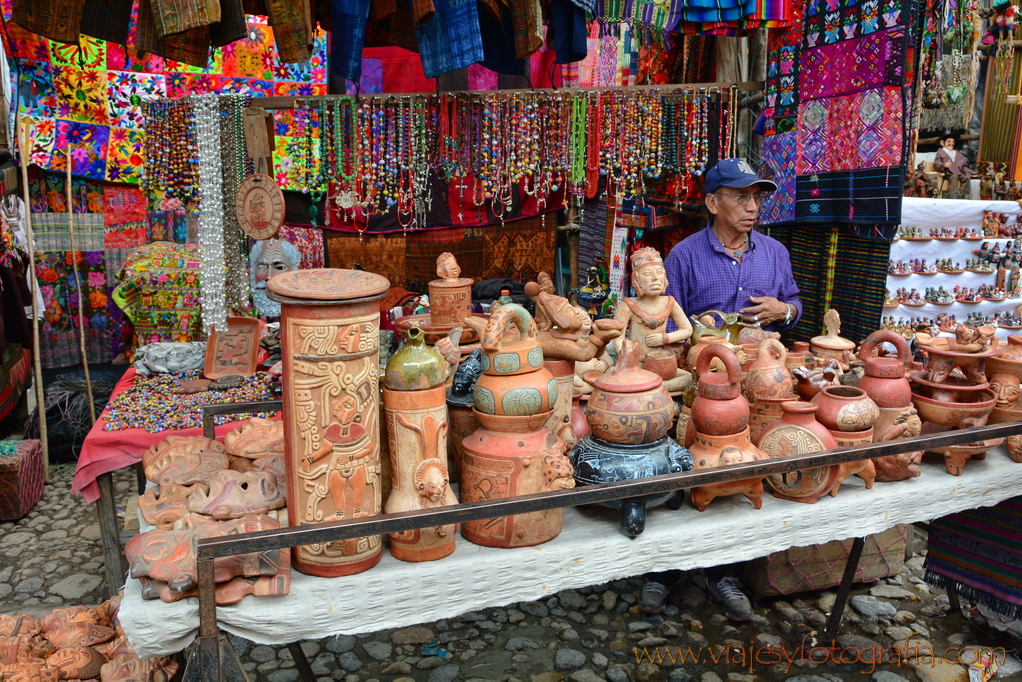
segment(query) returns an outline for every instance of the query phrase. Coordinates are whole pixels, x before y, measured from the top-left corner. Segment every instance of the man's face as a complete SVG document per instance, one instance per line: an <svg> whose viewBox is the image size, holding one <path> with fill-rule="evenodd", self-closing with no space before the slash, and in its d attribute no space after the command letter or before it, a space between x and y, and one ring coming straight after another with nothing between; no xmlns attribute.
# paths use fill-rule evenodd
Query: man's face
<svg viewBox="0 0 1022 682"><path fill-rule="evenodd" d="M757 198L761 191L757 185L744 188L736 188L722 187L706 197L706 204L711 213L715 216L717 222L736 230L747 233L752 231L757 221L760 207L760 202Z"/></svg>
<svg viewBox="0 0 1022 682"><path fill-rule="evenodd" d="M946 149L950 150L954 149L955 143L954 138L946 138L943 143L943 145Z"/></svg>

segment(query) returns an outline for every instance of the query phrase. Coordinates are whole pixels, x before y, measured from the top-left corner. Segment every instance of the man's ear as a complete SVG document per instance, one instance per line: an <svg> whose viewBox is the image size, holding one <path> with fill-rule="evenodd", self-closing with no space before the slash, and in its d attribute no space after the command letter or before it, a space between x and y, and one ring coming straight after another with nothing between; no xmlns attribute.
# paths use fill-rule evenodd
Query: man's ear
<svg viewBox="0 0 1022 682"><path fill-rule="evenodd" d="M707 207L711 214L716 215L719 209L719 205L717 197L715 194L710 193L705 195L705 199L704 200Z"/></svg>

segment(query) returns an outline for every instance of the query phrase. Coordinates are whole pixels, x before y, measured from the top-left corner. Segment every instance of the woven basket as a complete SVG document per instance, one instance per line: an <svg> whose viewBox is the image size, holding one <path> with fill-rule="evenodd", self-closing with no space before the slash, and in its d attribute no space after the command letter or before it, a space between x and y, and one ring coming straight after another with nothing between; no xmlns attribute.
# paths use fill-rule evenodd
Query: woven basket
<svg viewBox="0 0 1022 682"><path fill-rule="evenodd" d="M37 440L25 440L14 443L10 441L3 441L3 445L0 449L0 520L7 521L19 519L28 514L41 498L44 484L41 442Z"/></svg>
<svg viewBox="0 0 1022 682"><path fill-rule="evenodd" d="M838 585L841 581L853 540L849 539L805 547L795 547L747 562L742 569L742 581L757 598L820 590ZM885 531L867 537L855 576L854 582L867 582L890 576L899 572L904 562L907 525L897 525Z"/></svg>

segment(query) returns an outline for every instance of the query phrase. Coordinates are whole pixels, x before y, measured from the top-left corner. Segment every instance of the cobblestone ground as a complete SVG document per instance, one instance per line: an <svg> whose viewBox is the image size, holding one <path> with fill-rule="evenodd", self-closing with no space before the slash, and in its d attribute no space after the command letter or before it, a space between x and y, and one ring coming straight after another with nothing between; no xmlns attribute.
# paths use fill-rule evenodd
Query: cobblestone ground
<svg viewBox="0 0 1022 682"><path fill-rule="evenodd" d="M688 577L674 589L664 616L643 617L636 606L642 582L639 577L561 593L547 599L468 613L456 618L360 636L337 636L302 644L319 682L364 682L486 680L534 682L658 681L675 682L755 682L775 680L794 682L846 682L869 679L873 682L968 682L965 666L944 662L939 655L951 646L950 658L968 658L972 647L1000 645L971 628L960 615L948 613L947 596L921 582L922 556L910 558L900 575L854 589L838 642L870 660L873 647L886 651L879 666L846 653L844 664L830 659L814 665L796 652L801 643L812 646L833 605L834 591L806 594L792 600L765 600L749 623L729 623L716 601ZM70 494L71 465L54 467L42 500L27 517L14 523L0 523L0 612L38 614L60 605L99 603L107 597L98 527L93 506ZM299 674L286 647L260 645L232 636L234 646L252 681L296 682ZM937 661L896 662L889 648L910 638L924 654L928 643L938 654ZM134 472L127 470L114 474L119 508L124 509L134 489ZM795 660L790 663L764 653L752 667L741 657L764 647L783 647ZM998 679L1022 681L1022 665L1010 657ZM689 651L702 653L700 662L677 659Z"/></svg>

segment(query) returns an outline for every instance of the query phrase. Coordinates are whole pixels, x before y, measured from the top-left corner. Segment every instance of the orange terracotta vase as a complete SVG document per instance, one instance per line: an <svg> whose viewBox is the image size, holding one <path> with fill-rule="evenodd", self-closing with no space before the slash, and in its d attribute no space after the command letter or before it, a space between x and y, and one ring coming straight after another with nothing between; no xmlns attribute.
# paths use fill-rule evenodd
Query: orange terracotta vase
<svg viewBox="0 0 1022 682"><path fill-rule="evenodd" d="M907 365L911 358L907 343L901 335L889 330L880 330L868 336L860 348L859 357L865 363L863 376L857 384L858 388L863 389L879 408L901 408L911 404L911 387L905 375ZM876 357L872 355L877 345L884 342L889 342L897 348L899 354L895 357Z"/></svg>
<svg viewBox="0 0 1022 682"><path fill-rule="evenodd" d="M373 516L381 513L382 493L379 435L379 301L391 286L387 278L364 271L322 269L289 271L275 276L267 282L271 297L282 304L281 337L283 356L283 407L289 522L291 526ZM367 570L379 561L382 550L381 537L377 535L336 542L295 547L292 558L294 567L301 572L324 577L348 575Z"/></svg>
<svg viewBox="0 0 1022 682"><path fill-rule="evenodd" d="M782 418L762 435L759 447L773 459L782 459L790 456L836 449L837 444L826 428L815 419L817 405L800 401L790 401L782 404ZM827 467L818 467L792 472L767 476L766 481L775 497L806 503L815 503L836 485L840 471L840 464Z"/></svg>
<svg viewBox="0 0 1022 682"><path fill-rule="evenodd" d="M734 353L723 345L712 345L700 353L697 369L697 374L699 379L697 396L692 405L692 425L697 433L716 436L730 435L741 432L748 427L750 411L748 402L742 393L741 375L738 361ZM720 360L726 368L726 372L710 372L710 362L715 359Z"/></svg>
<svg viewBox="0 0 1022 682"><path fill-rule="evenodd" d="M475 409L485 414L515 416L525 416L551 411L558 398L559 386L552 374L544 366L544 357L533 319L522 306L509 302L490 316L481 339L482 354L480 358L483 372L475 384L473 395ZM511 341L505 340L505 332L515 326L521 334L521 339Z"/></svg>
<svg viewBox="0 0 1022 682"><path fill-rule="evenodd" d="M768 459L768 455L752 444L749 438L749 427L737 433L720 436L710 435L696 432L690 450L696 470ZM738 494L745 495L757 510L762 507L763 477L729 481L696 487L691 490L690 499L699 511L704 511L713 499Z"/></svg>
<svg viewBox="0 0 1022 682"><path fill-rule="evenodd" d="M665 437L672 424L675 410L674 402L659 376L639 367L639 345L627 340L622 345L615 367L609 372L596 380L588 404L586 416L592 435L601 440L611 443L634 445L655 442Z"/></svg>
<svg viewBox="0 0 1022 682"><path fill-rule="evenodd" d="M794 399L792 374L785 365L787 352L783 345L775 339L768 338L761 342L755 360L745 372L744 382L746 398L752 403L759 399Z"/></svg>

